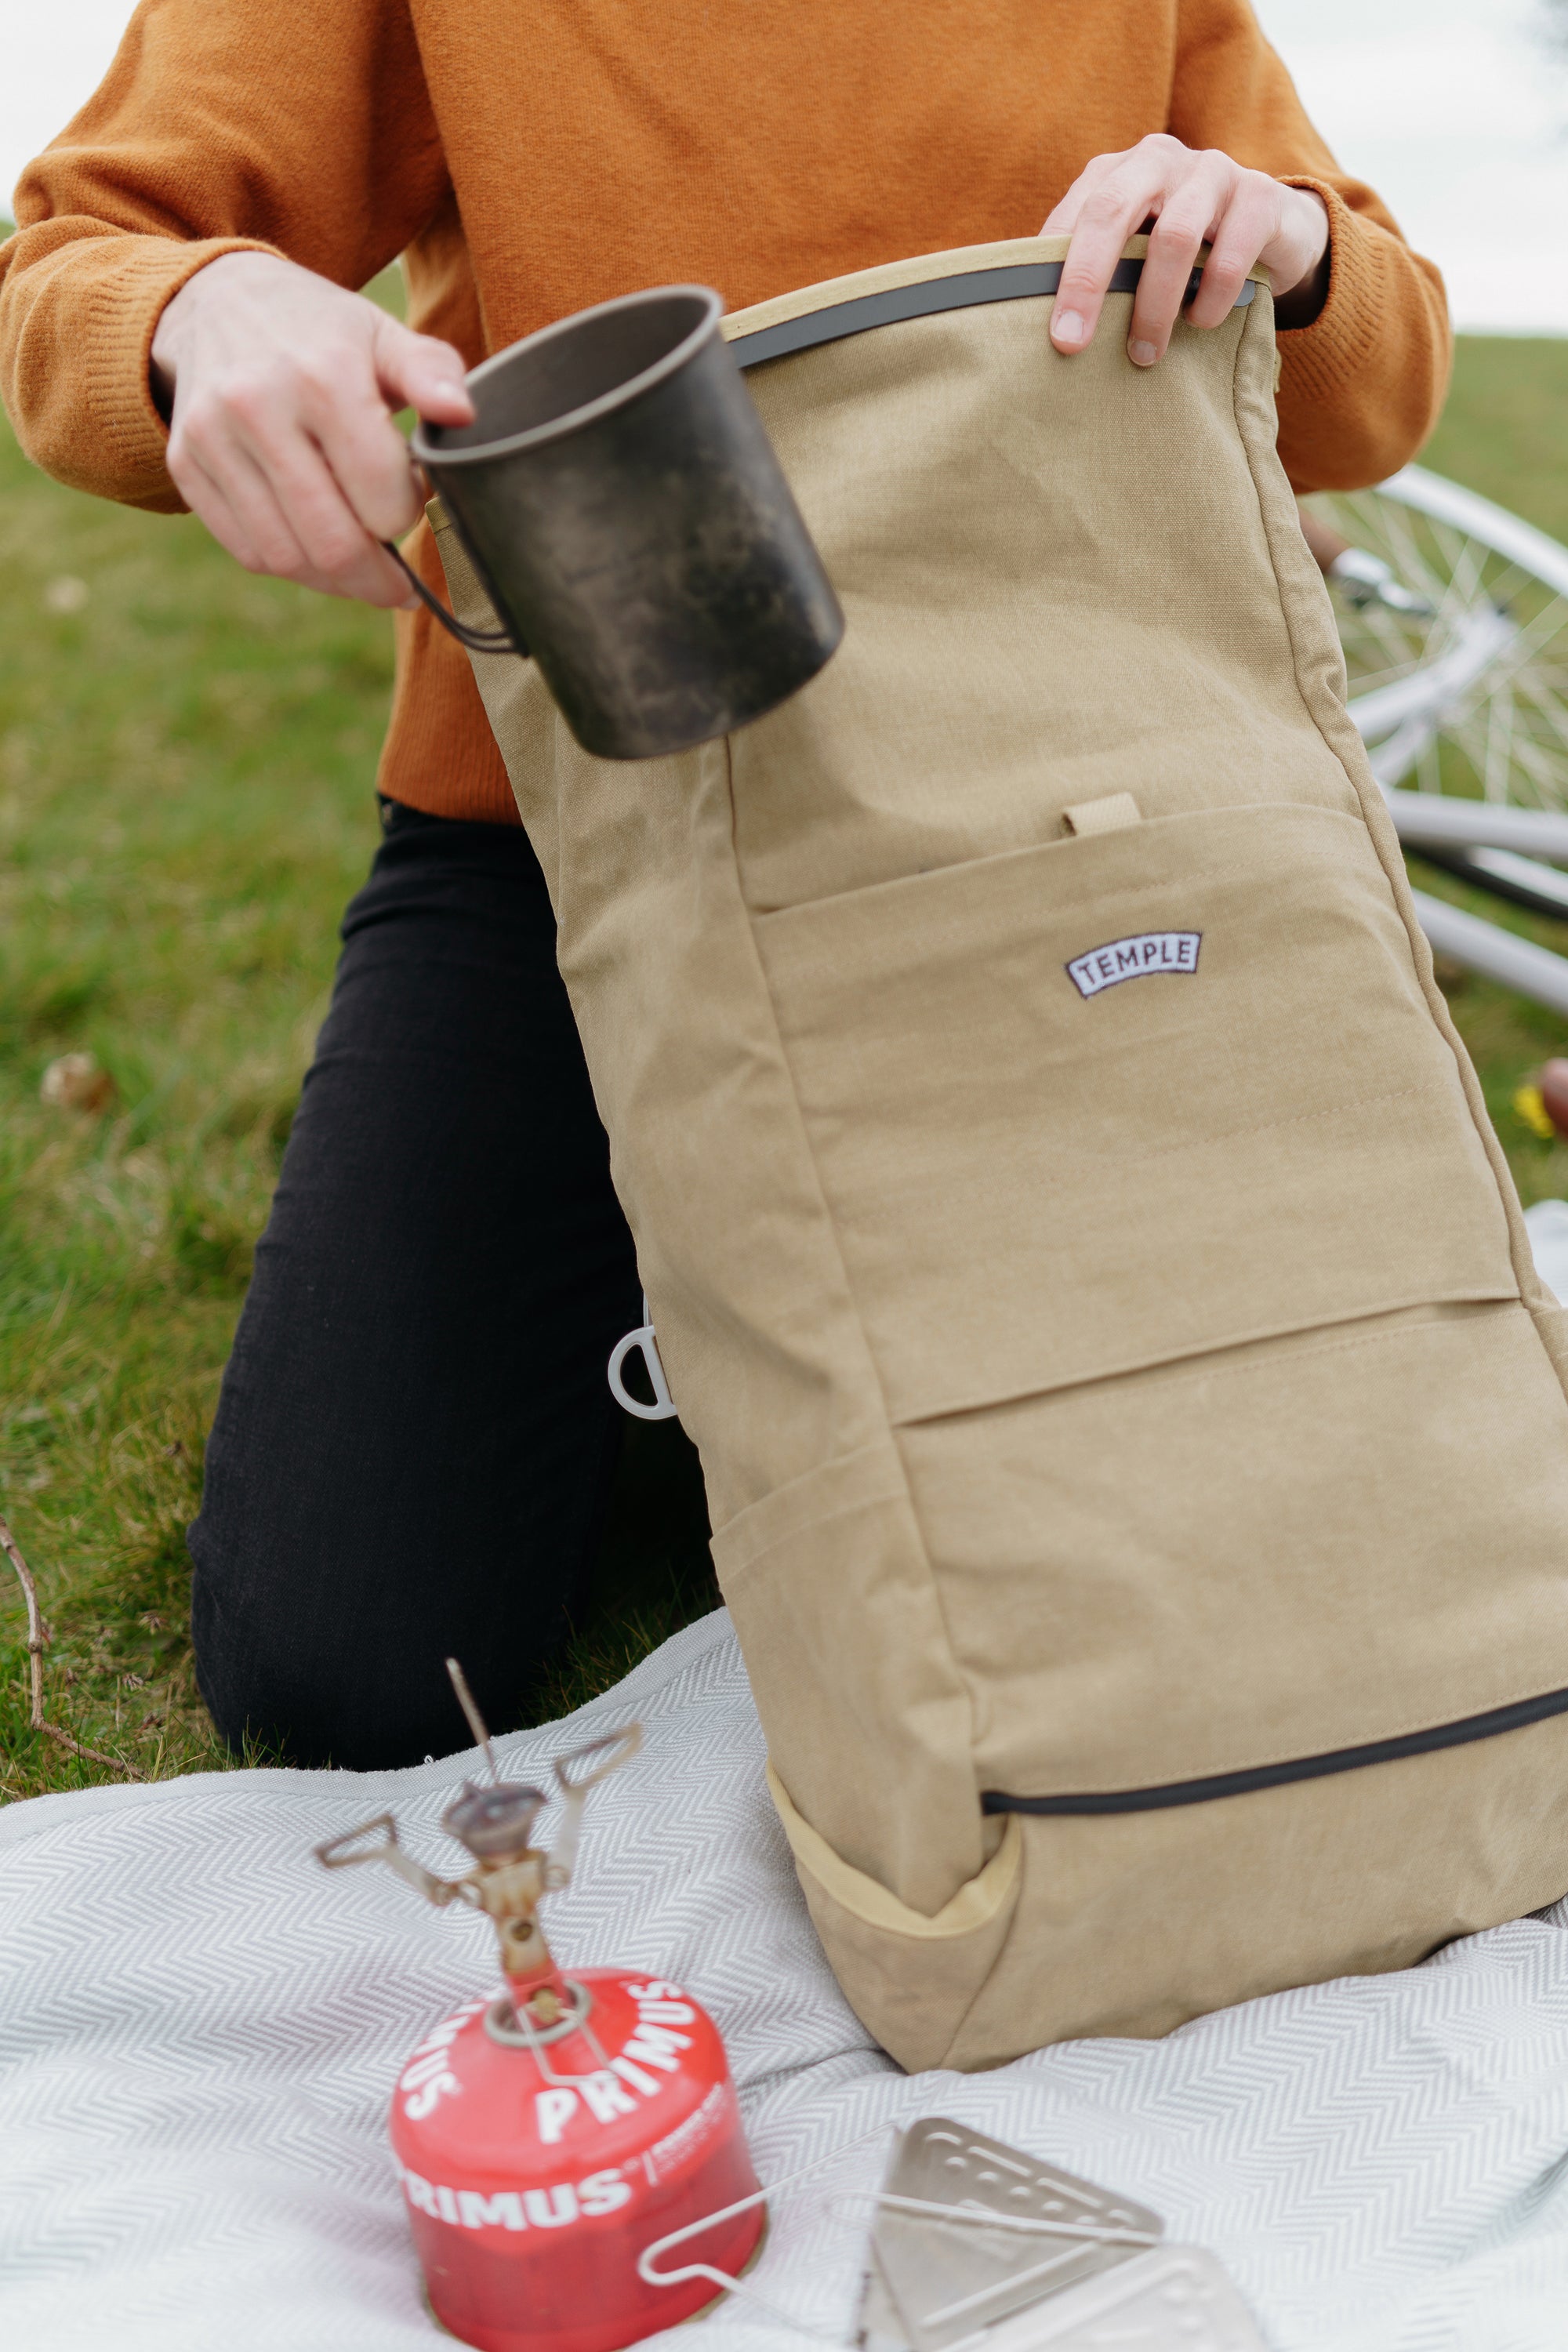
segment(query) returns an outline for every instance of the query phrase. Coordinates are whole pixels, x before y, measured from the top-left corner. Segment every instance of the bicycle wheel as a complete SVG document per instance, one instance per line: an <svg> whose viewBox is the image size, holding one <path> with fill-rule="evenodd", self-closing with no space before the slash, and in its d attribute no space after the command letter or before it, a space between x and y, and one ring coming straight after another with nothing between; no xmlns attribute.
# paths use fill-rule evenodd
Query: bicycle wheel
<svg viewBox="0 0 1568 2352"><path fill-rule="evenodd" d="M1349 671L1350 706L1381 783L1530 808L1568 811L1568 549L1504 509L1419 467L1410 466L1370 491L1319 495L1302 502L1310 538L1319 539L1324 525L1348 545L1326 567Z"/></svg>

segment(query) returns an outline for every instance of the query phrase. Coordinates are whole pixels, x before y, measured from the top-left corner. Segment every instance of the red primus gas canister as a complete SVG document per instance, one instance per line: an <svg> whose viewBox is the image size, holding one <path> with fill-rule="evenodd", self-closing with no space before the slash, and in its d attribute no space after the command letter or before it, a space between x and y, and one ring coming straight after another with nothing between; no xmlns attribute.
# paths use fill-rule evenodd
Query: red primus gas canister
<svg viewBox="0 0 1568 2352"><path fill-rule="evenodd" d="M610 2352L691 2315L715 2294L703 2279L662 2290L638 2277L638 2254L667 2233L744 2199L757 2188L721 2039L708 2015L680 1987L627 1970L584 1969L557 1979L570 2006L530 2047L516 2025L513 1999L471 2000L434 2031L413 2054L393 2097L392 2137L434 2313L454 2333L487 2352ZM764 2216L759 2204L706 2232L692 2252L720 2270L739 2273L759 2238Z"/></svg>
<svg viewBox="0 0 1568 2352"><path fill-rule="evenodd" d="M703 2277L662 2288L641 2275L638 2259L661 2239L759 2194L722 2044L712 2021L680 1986L630 1969L557 1968L536 1920L540 1899L570 1882L585 1794L638 1748L639 1726L562 1758L554 1767L562 1819L548 1853L531 1843L545 1792L500 1780L486 1732L456 1666L452 1679L491 1766L489 1785L467 1784L442 1819L474 1864L460 1880L439 1879L403 1850L388 1814L316 1848L327 1866L383 1860L436 1906L461 1903L487 1913L498 1932L506 1989L472 1999L432 2031L410 2056L393 2096L391 2136L435 2316L479 2352L613 2352L691 2315L719 2291ZM702 2232L691 2254L731 2278L743 2267L764 2227L761 2199Z"/></svg>

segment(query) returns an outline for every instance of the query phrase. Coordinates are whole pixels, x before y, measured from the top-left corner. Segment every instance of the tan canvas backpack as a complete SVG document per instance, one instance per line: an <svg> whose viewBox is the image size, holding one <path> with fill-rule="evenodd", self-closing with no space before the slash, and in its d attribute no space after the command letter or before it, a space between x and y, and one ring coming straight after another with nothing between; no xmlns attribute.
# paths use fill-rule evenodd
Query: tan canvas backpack
<svg viewBox="0 0 1568 2352"><path fill-rule="evenodd" d="M1333 621L1276 455L1268 289L1144 373L1127 362L1124 289L1087 354L1064 361L1047 339L1058 240L946 253L808 289L726 322L848 620L842 650L805 693L742 734L669 761L610 765L578 749L528 666L481 656L476 672L559 919L560 950L674 1398L704 1461L718 1563L771 1751L773 1790L822 1943L854 2008L905 2066L982 2067L1071 2034L1156 2034L1219 2004L1348 1971L1390 1969L1568 1888L1568 1335L1532 1268L1510 1181L1417 930L1396 842L1350 722ZM454 601L467 620L492 620L459 547L436 516Z"/></svg>

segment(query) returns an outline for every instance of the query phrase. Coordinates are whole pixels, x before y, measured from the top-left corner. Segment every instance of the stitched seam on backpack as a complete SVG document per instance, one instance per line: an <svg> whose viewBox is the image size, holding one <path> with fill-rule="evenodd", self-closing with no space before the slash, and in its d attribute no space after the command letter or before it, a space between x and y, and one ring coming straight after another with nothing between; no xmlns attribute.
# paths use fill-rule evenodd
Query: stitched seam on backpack
<svg viewBox="0 0 1568 2352"><path fill-rule="evenodd" d="M889 1430L889 1451L897 1460L901 1483L880 1494L870 1494L831 1507L815 1516L770 1534L737 1558L725 1558L725 1574L742 1575L784 1546L797 1542L860 1512L879 1510L889 1503L906 1503L910 1500L907 1479L903 1476L902 1464ZM726 1530L716 1530L710 1541L716 1547L721 1544ZM822 1475L818 1472L805 1474L806 1477Z"/></svg>
<svg viewBox="0 0 1568 2352"><path fill-rule="evenodd" d="M1037 1379L1028 1385L977 1398L966 1397L921 1406L904 1414L896 1426L900 1433L951 1421L1058 1399L1103 1387L1161 1376L1173 1384L1204 1374L1206 1366L1214 1376L1248 1373L1255 1366L1225 1361L1245 1350L1311 1339L1314 1334L1335 1332L1363 1322L1389 1323L1434 1308L1516 1307L1529 1313L1517 1290L1469 1289L1434 1296L1429 1287L1375 1306L1360 1305L1337 1315L1323 1312L1317 1321L1273 1323L1206 1339L1151 1357L1138 1357L1098 1370ZM1363 1343L1325 1339L1321 1349L1302 1344L1300 1354L1310 1355ZM1392 1329L1367 1335L1366 1343L1394 1335ZM1434 1322L1449 1319L1439 1313L1430 1318ZM1425 1328L1402 1323L1399 1328Z"/></svg>
<svg viewBox="0 0 1568 2352"><path fill-rule="evenodd" d="M1278 555L1252 441L1242 420L1239 404L1241 356L1250 332L1258 331L1256 301L1246 313L1233 363L1232 415L1253 484L1299 697L1315 732L1343 772L1360 804L1363 821L1406 937L1415 975L1435 1028L1451 1054L1470 1120L1492 1173L1499 1212L1503 1216L1510 1260L1521 1298L1525 1299L1530 1283L1539 1281L1520 1216L1508 1211L1512 1178L1451 1014L1429 969L1429 959L1396 839L1391 847L1383 827L1373 824L1371 794L1392 832L1392 824L1349 712L1338 708L1332 732L1304 678L1301 647L1279 576ZM1568 1396L1568 1378L1539 1339L1553 1376ZM1342 723L1347 740L1336 741Z"/></svg>
<svg viewBox="0 0 1568 2352"><path fill-rule="evenodd" d="M1070 838L1030 844L952 861L922 873L889 877L845 890L769 908L747 908L749 919L757 926L773 926L879 892L917 891L924 885L937 886L949 877L1048 854L1086 855L1087 843ZM1161 828L1241 816L1323 817L1365 833L1364 818L1356 814L1307 802L1240 803L1225 808L1188 810L1141 821L1137 837L1146 845ZM1143 880L1105 885L1100 891L1070 902L1071 913L1087 915L1100 904L1171 889L1175 879L1182 884L1237 880L1255 886L1262 879L1256 863L1234 858L1228 862L1194 866L1175 877L1168 871ZM1118 835L1090 836L1087 840L1113 839ZM1297 868L1287 867L1288 877L1294 879Z"/></svg>
<svg viewBox="0 0 1568 2352"><path fill-rule="evenodd" d="M1325 1327L1310 1327L1300 1335L1304 1344L1292 1351L1293 1360L1321 1358L1384 1345L1398 1344L1409 1332L1439 1328L1456 1318L1441 1316L1415 1323L1402 1319L1413 1311L1408 1306L1383 1311L1391 1318L1388 1327L1346 1338L1325 1339L1314 1345L1310 1335ZM1229 1362L1202 1359L1186 1369L1168 1371L1162 1385L1189 1385L1197 1380L1252 1377L1257 1363ZM1493 1307L1511 1308L1523 1303L1510 1297L1489 1299L1422 1302L1426 1304L1472 1306L1483 1313Z"/></svg>
<svg viewBox="0 0 1568 2352"><path fill-rule="evenodd" d="M746 902L742 880L731 736L724 737L724 751L731 814L731 856L736 903L745 922L756 971L763 994L802 1147L809 1160L847 1297L857 1322L880 1403L885 1434L897 1452L895 1426L881 1368L867 1328L864 1311L844 1258L841 1238L801 1100L795 1067L779 1022L772 982L756 935L756 919ZM903 1481L905 1500L955 1689L963 1696L968 1717L967 1764L984 1861L984 1824L979 1803L979 1707L970 1676L961 1664L925 1531L900 1454L898 1464Z"/></svg>

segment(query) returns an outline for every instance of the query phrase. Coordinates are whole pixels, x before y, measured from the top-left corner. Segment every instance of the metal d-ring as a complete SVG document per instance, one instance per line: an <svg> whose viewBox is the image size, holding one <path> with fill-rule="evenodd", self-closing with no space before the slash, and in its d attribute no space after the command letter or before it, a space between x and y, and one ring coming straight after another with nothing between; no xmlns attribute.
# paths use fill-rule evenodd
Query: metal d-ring
<svg viewBox="0 0 1568 2352"><path fill-rule="evenodd" d="M385 552L395 562L423 604L451 636L471 651L489 653L512 653L528 659L528 649L506 630L488 632L472 629L456 617L421 579L392 541L382 541Z"/></svg>

